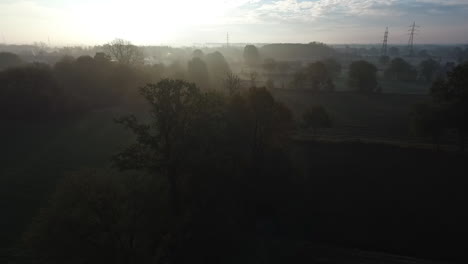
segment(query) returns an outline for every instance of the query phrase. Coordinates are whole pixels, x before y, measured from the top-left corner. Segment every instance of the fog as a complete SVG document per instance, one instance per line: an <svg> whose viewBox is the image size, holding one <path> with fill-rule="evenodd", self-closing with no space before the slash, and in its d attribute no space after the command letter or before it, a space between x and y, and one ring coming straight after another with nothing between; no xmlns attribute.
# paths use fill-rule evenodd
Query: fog
<svg viewBox="0 0 468 264"><path fill-rule="evenodd" d="M467 191L468 101L468 47L466 40L466 1L395 0L385 1L326 0L308 1L289 0L175 1L64 1L40 0L0 2L0 147L0 263L18 264L65 263L83 264L280 263L364 263L422 264L468 263L466 239L468 232Z"/></svg>
<svg viewBox="0 0 468 264"><path fill-rule="evenodd" d="M48 42L49 38L52 45L88 45L103 44L114 38L122 38L130 40L139 45L191 45L195 43L224 43L226 32L231 32L232 43L276 43L281 42L304 43L317 40L327 43L380 43L382 31L386 26L390 27L391 35L389 42L397 44L407 43L407 28L415 19L422 27L418 39L419 43L458 44L467 42L468 32L466 28L468 21L466 17L467 5L466 1L432 1L422 0L400 1L395 0L382 2L377 0L367 1L344 0L334 1L323 0L315 1L281 0L270 1L260 0L241 0L219 1L212 0L194 1L185 0L169 1L158 1L140 0L130 2L122 0L116 1L105 0L89 1L22 0L17 1L3 0L0 4L0 33L4 35L1 41L11 44L30 44L34 42Z"/></svg>

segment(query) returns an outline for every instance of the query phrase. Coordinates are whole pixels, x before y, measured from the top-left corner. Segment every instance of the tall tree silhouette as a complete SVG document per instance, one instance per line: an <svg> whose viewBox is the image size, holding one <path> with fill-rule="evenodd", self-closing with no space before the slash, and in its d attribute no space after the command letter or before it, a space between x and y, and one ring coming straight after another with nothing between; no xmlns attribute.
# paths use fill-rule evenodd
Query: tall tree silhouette
<svg viewBox="0 0 468 264"><path fill-rule="evenodd" d="M138 47L134 45L130 42L122 39L116 39L111 42L103 46L105 51L114 59L118 62L122 64L129 65L139 65L143 64L143 60L144 58L142 53Z"/></svg>
<svg viewBox="0 0 468 264"><path fill-rule="evenodd" d="M243 55L244 59L244 62L248 65L252 67L253 66L257 66L260 62L260 55L258 49L253 45L247 45L244 49Z"/></svg>
<svg viewBox="0 0 468 264"><path fill-rule="evenodd" d="M208 68L205 62L201 59L197 57L194 58L188 62L188 77L190 81L195 83L199 87L203 89L207 89L211 88L211 82L208 70Z"/></svg>
<svg viewBox="0 0 468 264"><path fill-rule="evenodd" d="M377 88L377 68L372 64L368 62L360 60L362 61L356 61L351 64L350 67L348 79L348 85L353 89L362 92L374 92Z"/></svg>

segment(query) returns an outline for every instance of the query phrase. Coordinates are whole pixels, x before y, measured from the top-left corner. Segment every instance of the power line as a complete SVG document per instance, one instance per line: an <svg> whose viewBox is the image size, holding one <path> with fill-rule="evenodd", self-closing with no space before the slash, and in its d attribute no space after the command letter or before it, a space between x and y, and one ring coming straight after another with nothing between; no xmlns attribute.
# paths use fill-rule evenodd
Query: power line
<svg viewBox="0 0 468 264"><path fill-rule="evenodd" d="M229 48L229 43L230 45L229 40L229 33L227 33L226 42L226 47Z"/></svg>

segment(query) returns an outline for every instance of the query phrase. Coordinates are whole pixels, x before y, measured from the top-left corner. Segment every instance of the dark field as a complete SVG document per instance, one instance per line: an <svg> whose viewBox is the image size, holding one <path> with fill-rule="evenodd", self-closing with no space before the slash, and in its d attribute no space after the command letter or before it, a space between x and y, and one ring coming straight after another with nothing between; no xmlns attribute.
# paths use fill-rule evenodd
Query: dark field
<svg viewBox="0 0 468 264"><path fill-rule="evenodd" d="M278 99L286 104L294 113L296 119L300 120L303 112L312 105L322 105L329 113L333 122L333 128L327 130L320 134L327 135L340 134L345 135L351 139L354 137L363 139L370 138L384 138L405 140L414 139L410 130L410 114L413 106L418 103L425 102L430 100L430 96L426 95L396 94L360 94L352 92L326 93L315 93L311 91L303 90L286 90L276 89L273 93Z"/></svg>
<svg viewBox="0 0 468 264"><path fill-rule="evenodd" d="M466 157L454 152L436 152L430 149L413 148L410 143L406 148L392 142L410 142L415 139L409 134L409 113L413 104L429 100L429 96L417 95L362 94L348 93L313 93L306 91L292 91L274 90L274 96L291 108L297 119L309 105L320 104L328 110L334 121L334 128L322 131L321 136L338 138L339 142L317 141L296 137L291 155L295 170L294 181L300 191L290 195L304 202L287 206L273 217L275 236L271 241L304 241L346 248L356 248L431 259L460 261L467 258L466 243L461 242L468 234L468 217L466 206L468 199L466 192L468 186ZM38 210L47 200L57 181L66 173L83 168L100 168L109 166L109 158L133 140L130 134L114 123L112 119L126 112L113 109L89 114L80 120L59 125L52 123L27 124L16 122L8 125L9 129L0 131L3 148L0 167L0 204L5 217L1 217L0 224L2 237L0 247L9 248L16 246L22 233ZM278 251L273 244L265 249L278 254L295 251L283 245ZM392 144L362 143L367 139L387 140ZM286 242L290 246L297 242ZM292 254L299 256L306 252Z"/></svg>

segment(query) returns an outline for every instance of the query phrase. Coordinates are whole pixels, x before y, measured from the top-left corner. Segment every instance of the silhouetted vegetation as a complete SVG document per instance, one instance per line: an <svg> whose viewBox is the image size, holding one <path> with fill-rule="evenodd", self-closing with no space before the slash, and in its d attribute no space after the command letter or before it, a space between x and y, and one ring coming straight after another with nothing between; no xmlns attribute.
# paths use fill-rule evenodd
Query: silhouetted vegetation
<svg viewBox="0 0 468 264"><path fill-rule="evenodd" d="M447 79L435 81L431 89L431 93L436 104L442 105L446 110L446 122L448 122L448 127L456 130L459 137L459 143L461 151L464 151L466 143L466 139L468 132L468 64L466 63L456 67L453 71L449 73Z"/></svg>
<svg viewBox="0 0 468 264"><path fill-rule="evenodd" d="M54 77L53 70L47 65L35 64L19 68L11 68L4 71L0 71L0 110L2 119L25 120L36 120L60 118L67 114L68 111L73 110L73 102L65 94L64 90L58 83Z"/></svg>
<svg viewBox="0 0 468 264"><path fill-rule="evenodd" d="M122 64L129 65L139 65L143 64L143 55L139 48L128 41L120 39L117 39L106 45L104 47L107 53L111 55L113 59Z"/></svg>
<svg viewBox="0 0 468 264"><path fill-rule="evenodd" d="M24 63L23 62L22 59L17 55L13 53L7 52L0 52L0 71L5 69L19 66Z"/></svg>
<svg viewBox="0 0 468 264"><path fill-rule="evenodd" d="M435 79L436 75L440 69L441 68L440 63L432 59L429 59L425 60L420 63L421 73L422 76L424 80L428 82L432 82Z"/></svg>
<svg viewBox="0 0 468 264"><path fill-rule="evenodd" d="M377 78L376 74L378 69L372 64L365 61L354 61L350 66L349 74L348 79L348 85L353 89L362 92L372 92L376 91L378 85L377 82Z"/></svg>
<svg viewBox="0 0 468 264"><path fill-rule="evenodd" d="M250 66L257 66L260 62L261 58L257 48L253 45L247 45L246 47L245 45L243 56L245 64L249 65Z"/></svg>
<svg viewBox="0 0 468 264"><path fill-rule="evenodd" d="M417 72L416 69L402 58L394 58L390 63L388 67L385 71L385 77L390 80L403 81L412 81L416 80L417 76Z"/></svg>
<svg viewBox="0 0 468 264"><path fill-rule="evenodd" d="M418 47L413 58L398 58L399 49L393 46L384 58L375 46L330 46L320 43L251 45L214 47L138 47L125 40L117 39L106 45L80 49L71 47L54 53L44 44L34 45L34 57L0 52L0 112L5 128L0 131L0 137L5 139L0 159L0 192L7 217L0 220L6 234L0 246L12 248L17 259L7 260L13 263L242 263L307 263L324 262L323 248L332 249L326 259L345 261L337 247L365 249L424 258L459 261L467 260L464 245L456 242L467 235L464 191L467 187L465 146L468 133L467 64L433 59L449 53L451 60L464 60L466 49Z"/></svg>

